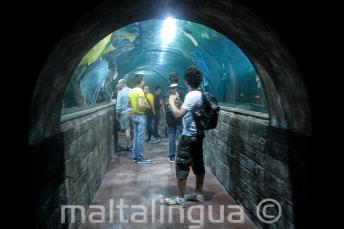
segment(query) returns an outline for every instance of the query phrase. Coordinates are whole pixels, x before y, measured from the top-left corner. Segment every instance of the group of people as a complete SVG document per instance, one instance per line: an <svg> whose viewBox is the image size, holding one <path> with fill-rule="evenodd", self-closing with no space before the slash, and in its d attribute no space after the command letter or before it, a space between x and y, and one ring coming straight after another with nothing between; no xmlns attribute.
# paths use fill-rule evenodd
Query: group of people
<svg viewBox="0 0 344 229"><path fill-rule="evenodd" d="M149 164L153 162L144 157L144 140L146 129L148 136L147 141L151 141L152 144L157 144L160 140L160 136L158 130L161 106L162 106L165 113L167 127L168 143L168 159L175 163L178 191L178 195L170 198L165 198L165 203L169 205L176 205L184 207L187 200L201 202L203 201L202 189L205 171L203 159L203 146L204 131L198 128L191 112L202 105L202 94L200 88L203 77L201 71L196 67L189 67L185 72L184 79L188 89L187 94L178 84L178 74L172 73L169 77L170 85L166 92L164 99L160 99L161 87L156 87L154 95L149 92L149 88L144 81L144 75L140 74L135 75L136 86L131 89L126 85L126 80L122 79L118 81L118 91L116 106L116 117L119 121L121 130L125 130L127 144L126 149L132 151L132 160L139 164ZM196 185L195 192L189 195L185 195L186 182L189 172L191 166L196 176ZM176 135L181 135L176 154ZM131 138L133 143L131 148ZM133 134L130 133L132 128Z"/></svg>
<svg viewBox="0 0 344 229"><path fill-rule="evenodd" d="M169 105L169 95L176 94L178 99L177 103L179 108L184 99L185 93L183 89L178 84L179 79L177 73L172 73L169 77L170 85L163 99L161 96L161 90L160 85L156 87L153 95L148 86L144 84L144 76L140 74L135 75L136 87L132 89L128 87L125 79L120 79L116 87L117 92L116 113L116 119L119 124L119 129L125 133L126 137L126 145L125 150L133 152L133 160L137 163L142 164L151 163L151 161L144 158L144 154L143 147L145 134L147 133L147 138L145 142L151 141L152 144L156 144L160 142L159 126L161 113L160 113L162 109L164 111L166 119L166 129L168 137L169 146L168 153L168 157L171 162L175 162L176 148L176 137L182 133L182 119L174 117Z"/></svg>
<svg viewBox="0 0 344 229"><path fill-rule="evenodd" d="M147 131L147 137L146 142L151 141L152 144L156 144L160 142L160 136L158 132L161 105L160 96L161 91L160 86L156 87L154 95L150 93L149 87L145 85L143 75L139 74L134 77L137 84L135 88L132 89L128 87L125 79L120 79L116 87L117 92L116 113L116 121L118 121L118 129L126 133L126 146L124 150L136 152L134 158L136 163L148 163L143 158L143 146L141 147L143 143L143 138ZM151 136L153 136L153 140L151 140Z"/></svg>

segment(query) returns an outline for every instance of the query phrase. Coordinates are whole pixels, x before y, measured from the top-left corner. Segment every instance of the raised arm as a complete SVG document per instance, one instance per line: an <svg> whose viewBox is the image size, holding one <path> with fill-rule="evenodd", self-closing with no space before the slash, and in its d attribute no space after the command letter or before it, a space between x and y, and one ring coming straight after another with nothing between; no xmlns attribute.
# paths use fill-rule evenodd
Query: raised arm
<svg viewBox="0 0 344 229"><path fill-rule="evenodd" d="M175 100L176 102L177 96L175 95L170 95L169 98L169 102L171 109L171 110L173 114L176 118L180 118L184 116L184 115L189 111L183 108L181 108L179 109L175 104Z"/></svg>

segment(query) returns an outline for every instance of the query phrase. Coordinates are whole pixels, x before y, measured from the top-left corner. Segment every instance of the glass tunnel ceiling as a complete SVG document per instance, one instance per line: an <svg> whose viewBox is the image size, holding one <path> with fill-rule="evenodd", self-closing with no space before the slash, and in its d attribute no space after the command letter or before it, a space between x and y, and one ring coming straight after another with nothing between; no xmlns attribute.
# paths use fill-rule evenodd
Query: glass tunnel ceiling
<svg viewBox="0 0 344 229"><path fill-rule="evenodd" d="M163 93L169 84L168 79L169 73L178 72L180 84L186 91L188 87L184 86L183 73L188 66L197 65L202 71L204 76L203 87L215 95L221 105L260 112L268 113L264 92L259 78L253 66L241 49L225 36L205 26L192 22L168 18L164 20L149 20L135 23L125 26L109 35L95 45L82 59L74 71L64 97L62 115L84 109L104 104L110 102L117 82L121 78L127 79L129 87L133 87L133 76L137 73L143 73L145 77L145 82L153 92L155 86L161 86Z"/></svg>

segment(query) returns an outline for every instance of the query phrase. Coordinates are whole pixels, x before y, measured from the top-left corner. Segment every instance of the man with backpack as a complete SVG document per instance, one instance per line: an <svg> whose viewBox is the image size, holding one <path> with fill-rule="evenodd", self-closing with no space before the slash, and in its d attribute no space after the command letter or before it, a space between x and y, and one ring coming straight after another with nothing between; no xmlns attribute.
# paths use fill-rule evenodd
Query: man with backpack
<svg viewBox="0 0 344 229"><path fill-rule="evenodd" d="M216 99L213 96L206 92L201 91L202 73L197 67L189 67L185 73L184 78L189 89L189 91L186 95L182 105L179 109L175 104L177 97L176 95L169 95L169 102L173 115L177 118L182 118L183 126L182 136L178 146L176 161L176 172L178 191L177 196L163 199L167 205L174 205L182 207L185 207L185 201L190 201L203 202L204 198L202 194L203 185L205 170L203 158L203 146L204 130L211 129L216 127L219 109ZM189 172L191 166L196 178L196 185L194 193L185 196L186 182Z"/></svg>
<svg viewBox="0 0 344 229"><path fill-rule="evenodd" d="M168 149L168 157L170 161L171 162L175 162L176 143L176 139L177 133L181 134L182 132L182 119L180 118L176 118L173 114L169 103L169 99L170 95L174 95L176 96L175 105L179 108L180 108L184 99L185 94L183 89L179 86L178 85L178 81L179 81L177 73L171 73L169 77L170 85L166 92L164 102L164 107L167 127L168 141L169 144Z"/></svg>

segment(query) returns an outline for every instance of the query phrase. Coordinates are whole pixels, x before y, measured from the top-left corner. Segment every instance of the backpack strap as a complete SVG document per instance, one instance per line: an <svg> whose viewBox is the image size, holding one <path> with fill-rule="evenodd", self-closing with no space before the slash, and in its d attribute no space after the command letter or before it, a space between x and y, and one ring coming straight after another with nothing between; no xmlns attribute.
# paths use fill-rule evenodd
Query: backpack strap
<svg viewBox="0 0 344 229"><path fill-rule="evenodd" d="M153 113L154 114L155 114L154 110L151 104L146 95L146 93L144 93L144 95Z"/></svg>
<svg viewBox="0 0 344 229"><path fill-rule="evenodd" d="M200 127L197 120L193 114L193 117L196 127L197 136L204 136L204 130L201 128ZM198 89L194 89L190 91L199 91L201 92L202 106L204 105L204 101L205 99L204 94L204 90L201 88L196 88ZM191 111L192 113L194 112L192 111ZM199 132L203 131L202 132L202 133Z"/></svg>

